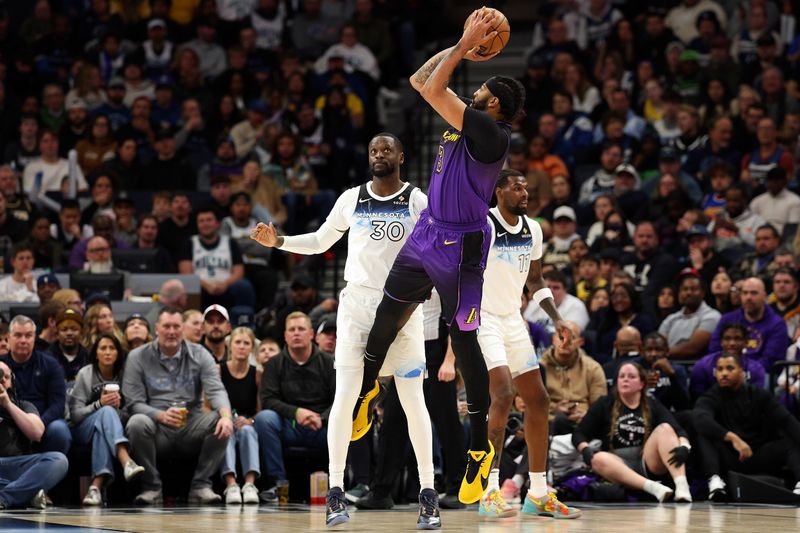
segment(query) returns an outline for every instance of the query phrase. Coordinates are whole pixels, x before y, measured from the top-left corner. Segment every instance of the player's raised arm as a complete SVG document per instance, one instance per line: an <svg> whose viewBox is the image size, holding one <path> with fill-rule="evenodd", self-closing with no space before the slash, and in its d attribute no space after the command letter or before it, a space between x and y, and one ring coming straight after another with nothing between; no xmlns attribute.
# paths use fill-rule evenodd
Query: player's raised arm
<svg viewBox="0 0 800 533"><path fill-rule="evenodd" d="M496 15L493 10L483 8L472 13L468 20L461 38L456 45L436 55L411 77L411 84L419 91L422 96L452 127L461 130L463 126L463 117L466 104L452 91L448 89L449 82L451 75L462 59L481 60L487 60L494 56L481 57L476 53L479 46L483 43L494 38L496 32L490 31Z"/></svg>

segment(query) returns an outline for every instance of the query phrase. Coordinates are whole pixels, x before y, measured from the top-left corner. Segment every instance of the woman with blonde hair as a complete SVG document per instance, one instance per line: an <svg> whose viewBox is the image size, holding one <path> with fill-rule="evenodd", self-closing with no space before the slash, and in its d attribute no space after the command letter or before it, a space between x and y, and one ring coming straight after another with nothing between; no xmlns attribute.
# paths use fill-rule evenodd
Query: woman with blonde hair
<svg viewBox="0 0 800 533"><path fill-rule="evenodd" d="M637 363L625 363L619 367L613 392L592 404L572 435L572 443L582 456L585 463L601 476L610 481L638 490L644 490L661 502L673 495L678 502L691 502L692 498L686 476L685 466L691 447L686 432L679 426L671 412L656 399L646 394L647 377L644 368ZM669 473L676 487L674 491L654 479ZM602 442L600 451L595 451L588 443L596 438Z"/></svg>
<svg viewBox="0 0 800 533"><path fill-rule="evenodd" d="M68 308L76 311L83 315L84 311L84 306L80 294L74 289L63 288L56 291L53 295L52 300L63 303Z"/></svg>
<svg viewBox="0 0 800 533"><path fill-rule="evenodd" d="M113 335L117 339L122 346L124 335L116 323L111 308L107 305L103 303L98 303L91 306L86 312L83 319L84 325L84 329L81 343L84 346L93 346L100 335L105 334Z"/></svg>
<svg viewBox="0 0 800 533"><path fill-rule="evenodd" d="M203 335L203 320L202 313L196 309L185 310L182 316L183 320L183 336L186 341L196 343L200 343Z"/></svg>
<svg viewBox="0 0 800 533"><path fill-rule="evenodd" d="M252 330L246 327L238 327L232 331L229 337L230 348L228 361L220 364L220 376L229 396L234 422L234 432L228 442L224 458L220 466L220 473L227 486L224 493L226 504L259 504L259 495L254 481L260 476L258 436L254 427L254 416L261 410L258 392L260 384L261 374L251 362L255 359L257 351L257 341ZM236 481L236 452L238 444L239 457L244 475L244 485L240 488Z"/></svg>
<svg viewBox="0 0 800 533"><path fill-rule="evenodd" d="M273 177L264 174L258 161L252 160L244 164L241 178L237 177L232 179L232 191L237 192L241 191L249 193L253 202L253 216L260 222L267 223L271 222L277 225L282 225L286 222L287 216L286 208L281 201L281 196L284 192L278 185Z"/></svg>
<svg viewBox="0 0 800 533"><path fill-rule="evenodd" d="M96 65L89 63L82 63L78 68L75 76L73 88L67 94L65 100L67 102L73 101L78 98L82 99L86 105L87 111L92 112L104 104L107 100L106 95L102 87L103 82L99 69Z"/></svg>

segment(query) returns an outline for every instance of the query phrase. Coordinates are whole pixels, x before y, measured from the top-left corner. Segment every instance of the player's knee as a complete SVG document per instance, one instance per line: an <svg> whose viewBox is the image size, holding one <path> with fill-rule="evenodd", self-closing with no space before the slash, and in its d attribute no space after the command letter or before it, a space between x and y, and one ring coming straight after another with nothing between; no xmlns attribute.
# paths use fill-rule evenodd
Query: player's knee
<svg viewBox="0 0 800 533"><path fill-rule="evenodd" d="M492 406L505 411L509 410L513 402L514 396L514 392L510 383L506 384L494 385L490 387L491 397L491 402Z"/></svg>

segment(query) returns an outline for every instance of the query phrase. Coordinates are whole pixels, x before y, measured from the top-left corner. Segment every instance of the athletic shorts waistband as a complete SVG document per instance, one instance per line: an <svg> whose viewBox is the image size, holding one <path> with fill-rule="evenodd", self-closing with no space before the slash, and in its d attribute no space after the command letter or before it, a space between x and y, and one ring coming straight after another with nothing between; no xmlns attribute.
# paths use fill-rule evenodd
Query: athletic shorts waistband
<svg viewBox="0 0 800 533"><path fill-rule="evenodd" d="M436 227L451 231L468 232L481 231L486 227L488 223L486 219L480 221L464 223L453 222L449 222L438 220L428 213L426 215L433 224Z"/></svg>

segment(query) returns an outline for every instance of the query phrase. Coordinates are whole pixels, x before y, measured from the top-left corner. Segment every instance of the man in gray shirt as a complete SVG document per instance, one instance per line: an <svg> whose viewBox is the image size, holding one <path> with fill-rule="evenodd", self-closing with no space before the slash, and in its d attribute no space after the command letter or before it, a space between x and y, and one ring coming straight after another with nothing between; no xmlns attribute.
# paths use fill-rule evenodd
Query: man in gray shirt
<svg viewBox="0 0 800 533"><path fill-rule="evenodd" d="M720 313L704 302L705 288L702 280L697 272L692 269L684 269L680 275L678 294L679 303L683 306L680 310L666 317L658 329L659 333L666 337L668 342L670 359L691 359L700 357L707 353L709 341L714 330L721 317Z"/></svg>
<svg viewBox="0 0 800 533"><path fill-rule="evenodd" d="M217 472L233 430L232 417L229 400L214 359L202 346L183 340L181 311L174 307L165 307L159 314L155 327L157 339L134 350L129 354L125 366L122 392L132 415L126 427L135 461L146 469L141 477L143 490L136 498L136 503L152 505L162 502L162 482L156 467L156 454L169 454L179 458L187 454L200 455L192 481L188 500L193 503L217 503L222 498L211 490L211 477ZM202 409L204 391L214 411L205 413Z"/></svg>

